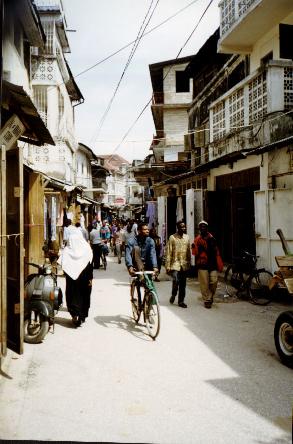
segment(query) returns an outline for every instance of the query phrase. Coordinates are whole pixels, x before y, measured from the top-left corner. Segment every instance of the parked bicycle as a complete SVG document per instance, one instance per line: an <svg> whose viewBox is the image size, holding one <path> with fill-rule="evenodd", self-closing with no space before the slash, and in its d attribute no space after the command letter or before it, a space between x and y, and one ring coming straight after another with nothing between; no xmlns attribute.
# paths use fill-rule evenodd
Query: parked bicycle
<svg viewBox="0 0 293 444"><path fill-rule="evenodd" d="M150 275L154 276L154 271L141 271L139 272L134 272L135 276L130 279L132 279L130 288L132 311L135 322L138 323L142 312L143 314L145 323L150 337L154 340L158 336L160 329L160 310L158 296L152 279ZM142 296L142 290L144 291Z"/></svg>
<svg viewBox="0 0 293 444"><path fill-rule="evenodd" d="M225 272L224 279L226 286L226 292L230 297L235 295L239 298L241 294L247 294L249 302L258 305L266 305L272 300L272 293L269 288L269 285L273 274L263 268L257 268L257 256L244 251L241 257L235 257L232 264L229 264Z"/></svg>

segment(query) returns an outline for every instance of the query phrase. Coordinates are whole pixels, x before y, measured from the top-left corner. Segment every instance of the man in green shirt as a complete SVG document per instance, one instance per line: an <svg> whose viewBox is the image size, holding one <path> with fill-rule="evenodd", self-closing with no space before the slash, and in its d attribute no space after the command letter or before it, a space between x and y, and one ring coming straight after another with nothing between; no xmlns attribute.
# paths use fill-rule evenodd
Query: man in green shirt
<svg viewBox="0 0 293 444"><path fill-rule="evenodd" d="M186 227L184 221L177 222L177 232L169 237L167 247L165 267L167 273L171 275L173 280L172 285L172 293L170 299L170 303L173 304L179 289L178 300L178 307L187 308L187 306L184 302L186 291L186 281L187 273L190 268L191 262L191 256L190 241L188 236L186 233Z"/></svg>

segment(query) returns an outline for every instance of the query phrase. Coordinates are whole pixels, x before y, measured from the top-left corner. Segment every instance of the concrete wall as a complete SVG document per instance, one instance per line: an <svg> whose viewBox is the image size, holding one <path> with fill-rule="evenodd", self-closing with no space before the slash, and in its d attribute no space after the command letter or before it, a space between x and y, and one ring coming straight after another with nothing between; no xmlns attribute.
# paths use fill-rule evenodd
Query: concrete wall
<svg viewBox="0 0 293 444"><path fill-rule="evenodd" d="M164 128L166 136L166 145L177 145L181 144L184 148L184 136L188 131L188 119L187 108L182 109L165 109L163 118L164 120Z"/></svg>
<svg viewBox="0 0 293 444"><path fill-rule="evenodd" d="M15 21L15 17L9 15L4 18L9 21L5 26L5 30L8 29L8 36L4 32L3 39L3 71L4 79L14 84L22 86L27 93L31 96L30 80L24 64L23 57L23 49L20 54L19 54L14 44L13 36L14 36L13 32L14 26L20 26L20 24Z"/></svg>
<svg viewBox="0 0 293 444"><path fill-rule="evenodd" d="M75 157L76 179L76 183L79 185L85 186L87 188L92 188L92 179L91 166L90 161L87 155L83 152L79 150L76 153Z"/></svg>
<svg viewBox="0 0 293 444"><path fill-rule="evenodd" d="M193 88L192 79L190 79L190 91L182 93L176 93L176 71L184 71L188 63L183 63L185 64L172 65L164 67L163 72L164 82L163 86L164 92L164 104L183 104L187 103L192 102L192 94Z"/></svg>
<svg viewBox="0 0 293 444"><path fill-rule="evenodd" d="M250 60L250 67L251 73L260 66L260 62L263 57L271 51L273 51L273 59L280 59L279 44L279 26L276 26L267 33L254 45ZM286 24L293 24L293 13L282 20L281 23Z"/></svg>

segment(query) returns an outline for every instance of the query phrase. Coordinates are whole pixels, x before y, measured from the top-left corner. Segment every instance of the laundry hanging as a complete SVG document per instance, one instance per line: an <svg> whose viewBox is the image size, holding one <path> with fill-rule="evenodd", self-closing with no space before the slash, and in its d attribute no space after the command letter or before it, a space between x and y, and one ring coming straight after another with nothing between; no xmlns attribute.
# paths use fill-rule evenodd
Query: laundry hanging
<svg viewBox="0 0 293 444"><path fill-rule="evenodd" d="M176 222L180 221L184 219L183 205L182 201L182 197L180 195L177 199L176 217Z"/></svg>

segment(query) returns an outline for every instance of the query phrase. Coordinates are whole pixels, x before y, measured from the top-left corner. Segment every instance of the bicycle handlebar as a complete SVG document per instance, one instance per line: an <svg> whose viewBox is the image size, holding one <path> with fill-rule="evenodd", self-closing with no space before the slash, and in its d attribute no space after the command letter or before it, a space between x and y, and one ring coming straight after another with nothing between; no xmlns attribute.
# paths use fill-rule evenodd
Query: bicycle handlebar
<svg viewBox="0 0 293 444"><path fill-rule="evenodd" d="M152 275L156 273L153 271L139 271L137 272L132 273L136 275L153 274Z"/></svg>

